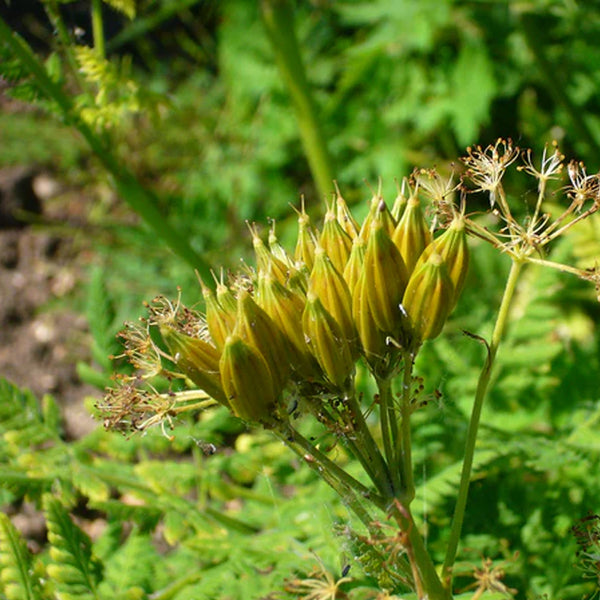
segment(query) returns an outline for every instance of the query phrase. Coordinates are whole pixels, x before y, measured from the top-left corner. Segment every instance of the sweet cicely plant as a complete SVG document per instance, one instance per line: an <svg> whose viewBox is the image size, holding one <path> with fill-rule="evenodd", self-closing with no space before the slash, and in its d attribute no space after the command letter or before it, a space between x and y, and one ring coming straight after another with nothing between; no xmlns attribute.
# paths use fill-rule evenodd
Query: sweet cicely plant
<svg viewBox="0 0 600 600"><path fill-rule="evenodd" d="M529 263L569 272L600 285L599 273L549 261L545 256L545 247L600 207L600 179L587 174L583 165L572 162L567 167L566 207L557 217L544 212L548 181L562 177L564 158L555 147L544 151L540 167L534 165L530 152L521 153L510 141L500 140L492 146L470 148L463 161L467 168L458 182L430 170L416 170L389 207L379 193L373 195L365 221L357 224L339 191L328 207L321 231L313 227L303 207L298 213L298 237L293 252L282 248L272 227L266 244L255 227L251 229L257 265L217 279L216 290L201 281L205 310L203 314L160 296L148 305L149 316L139 325L129 324L124 332L125 354L136 369L99 404L107 426L130 432L142 431L155 424L169 425L178 414L221 404L245 422L268 429L322 477L372 533L376 522L374 515L382 510L396 525L393 572L398 589L412 589L418 597L436 600L453 596L453 571L467 499L481 409L519 276ZM444 564L435 565L410 510L415 497L410 418L422 405L418 395L419 380L413 366L423 343L434 343L462 292L469 264L468 236L478 236L505 254L512 263L490 341L477 337L488 349L477 387L466 441L462 474ZM504 173L521 158L519 169L537 180L537 198L524 223L516 219L502 184ZM342 467L335 457L299 431L300 417L315 419L335 437L361 465L365 476L359 479ZM157 393L151 379L160 375L185 382L189 390ZM371 398L356 392L357 366L371 375L378 392ZM484 216L468 212L471 193L488 193L491 210Z"/></svg>

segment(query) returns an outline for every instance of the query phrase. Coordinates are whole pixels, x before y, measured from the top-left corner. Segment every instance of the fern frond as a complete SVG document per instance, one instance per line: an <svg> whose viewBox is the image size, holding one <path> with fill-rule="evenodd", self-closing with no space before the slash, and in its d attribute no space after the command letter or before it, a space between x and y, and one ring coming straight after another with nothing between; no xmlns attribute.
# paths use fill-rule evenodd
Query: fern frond
<svg viewBox="0 0 600 600"><path fill-rule="evenodd" d="M105 0L103 1L114 9L126 15L129 19L133 19L136 14L136 4L135 0Z"/></svg>
<svg viewBox="0 0 600 600"><path fill-rule="evenodd" d="M24 541L6 514L0 513L0 594L8 600L37 600L41 598L39 584L31 570L32 557L28 550Z"/></svg>
<svg viewBox="0 0 600 600"><path fill-rule="evenodd" d="M60 600L99 600L97 588L101 579L102 565L92 554L90 538L72 522L68 512L59 500L48 495L44 498L44 505L48 530L48 538L51 545L50 554L52 561L47 570L55 585L56 593Z"/></svg>
<svg viewBox="0 0 600 600"><path fill-rule="evenodd" d="M93 339L92 351L94 359L105 369L110 369L111 365L110 355L118 352L118 347L115 336L115 312L113 304L107 290L103 271L99 268L94 268L91 274L87 290L86 307L86 314Z"/></svg>
<svg viewBox="0 0 600 600"><path fill-rule="evenodd" d="M433 511L438 507L449 497L455 496L459 486L462 469L462 459L446 467L440 472L425 481L416 491L416 499L411 508L416 517L422 517L426 511ZM491 447L476 450L473 465L473 478L485 467L489 465L495 460L506 454L506 449L498 444Z"/></svg>

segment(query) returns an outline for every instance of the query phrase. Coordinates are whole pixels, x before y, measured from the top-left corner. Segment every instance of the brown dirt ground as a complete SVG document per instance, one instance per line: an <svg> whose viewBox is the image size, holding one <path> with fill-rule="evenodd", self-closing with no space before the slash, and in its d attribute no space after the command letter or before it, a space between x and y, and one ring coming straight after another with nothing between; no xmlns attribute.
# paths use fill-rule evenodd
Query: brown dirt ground
<svg viewBox="0 0 600 600"><path fill-rule="evenodd" d="M20 386L29 388L37 395L52 394L63 408L65 431L68 438L78 438L96 426L83 405L85 395L98 392L80 383L74 367L78 361L88 358L87 324L83 317L65 308L69 304L61 301L74 291L81 280L84 257L75 249L71 240L63 234L53 233L49 226L31 224L34 219L56 222L68 217L69 205L53 206L52 199L60 190L60 185L46 173L22 167L0 168L0 375ZM14 218L21 211L27 211L30 222L20 222Z"/></svg>

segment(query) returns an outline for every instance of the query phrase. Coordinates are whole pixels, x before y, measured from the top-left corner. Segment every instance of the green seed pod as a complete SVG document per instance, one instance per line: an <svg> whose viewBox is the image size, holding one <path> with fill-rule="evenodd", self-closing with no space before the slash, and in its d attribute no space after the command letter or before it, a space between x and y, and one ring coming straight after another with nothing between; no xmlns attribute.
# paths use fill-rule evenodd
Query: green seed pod
<svg viewBox="0 0 600 600"><path fill-rule="evenodd" d="M349 236L353 240L357 237L359 230L358 224L352 215L345 200L342 196L336 181L334 183L337 195L336 200L336 218L341 227Z"/></svg>
<svg viewBox="0 0 600 600"><path fill-rule="evenodd" d="M382 222L378 218L373 224L367 245L363 267L365 278L365 285L372 314L378 328L396 338L401 332L403 317L400 306L408 278L406 268L399 252L386 231Z"/></svg>
<svg viewBox="0 0 600 600"><path fill-rule="evenodd" d="M386 346L386 334L377 327L368 300L368 295L365 284L365 275L363 273L358 280L354 289L353 298L353 316L361 344L362 348L362 352L369 365L374 369L384 361L389 349Z"/></svg>
<svg viewBox="0 0 600 600"><path fill-rule="evenodd" d="M266 272L271 271L280 282L284 285L287 283L289 267L284 262L276 257L269 251L256 231L255 227L249 227L252 235L252 241L255 253L257 265L257 270L260 272Z"/></svg>
<svg viewBox="0 0 600 600"><path fill-rule="evenodd" d="M440 254L434 251L424 263L414 271L408 283L402 303L410 322L413 341L418 344L427 339L433 339L441 332L452 306L454 287L446 268L444 261Z"/></svg>
<svg viewBox="0 0 600 600"><path fill-rule="evenodd" d="M408 186L407 179L404 177L401 188L397 183L398 193L395 199L391 210L391 214L395 221L399 222L402 216L406 206L407 202L407 198L405 194L405 190Z"/></svg>
<svg viewBox="0 0 600 600"><path fill-rule="evenodd" d="M416 269L425 262L434 251L441 255L454 286L454 292L451 310L454 307L459 298L465 283L470 260L464 219L464 215L456 215L449 227L436 239L431 242L425 249L417 264Z"/></svg>
<svg viewBox="0 0 600 600"><path fill-rule="evenodd" d="M340 328L342 335L354 349L357 336L352 317L352 306L350 290L342 275L333 265L323 248L318 246L315 251L315 260L309 283L309 291L319 298L325 308L335 320Z"/></svg>
<svg viewBox="0 0 600 600"><path fill-rule="evenodd" d="M188 336L165 323L161 323L159 327L159 331L177 366L185 376L206 393L220 403L229 407L225 394L222 388L219 368L220 352L216 347L201 339Z"/></svg>
<svg viewBox="0 0 600 600"><path fill-rule="evenodd" d="M363 222L359 235L366 243L372 230L372 225L375 220L379 220L390 238L391 238L396 227L396 223L387 206L380 195L375 195L371 200L369 212Z"/></svg>
<svg viewBox="0 0 600 600"><path fill-rule="evenodd" d="M350 255L352 247L352 241L349 235L346 233L338 222L334 211L331 207L327 212L325 216L324 224L320 239L320 245L324 250L339 273L343 273L346 264Z"/></svg>
<svg viewBox="0 0 600 600"><path fill-rule="evenodd" d="M236 335L232 335L226 341L220 361L220 367L222 386L232 411L237 416L245 420L259 422L269 420L272 414L277 397L274 388L270 370L263 356L254 348Z"/></svg>
<svg viewBox="0 0 600 600"><path fill-rule="evenodd" d="M270 251L273 256L282 262L287 265L291 265L292 261L290 257L284 247L280 244L275 232L275 221L273 220L271 228L269 231L268 242Z"/></svg>
<svg viewBox="0 0 600 600"><path fill-rule="evenodd" d="M417 196L413 195L407 202L405 209L392 237L392 240L400 252L406 267L409 275L413 272L415 266L421 254L425 248L431 241L432 237L420 206L420 202Z"/></svg>
<svg viewBox="0 0 600 600"><path fill-rule="evenodd" d="M354 293L355 287L362 272L366 245L363 239L358 236L354 238L351 252L343 273L344 281L345 279L352 296Z"/></svg>
<svg viewBox="0 0 600 600"><path fill-rule="evenodd" d="M270 274L260 274L258 284L257 303L261 306L282 332L288 344L288 351L292 369L308 380L319 376L320 369L306 344L301 320L299 316L303 313L305 305L305 298L284 287Z"/></svg>
<svg viewBox="0 0 600 600"><path fill-rule="evenodd" d="M262 308L258 305L247 291L241 291L238 298L238 308L236 325L234 333L261 354L271 372L274 391L278 395L287 382L290 372L290 364L285 341L280 329Z"/></svg>
<svg viewBox="0 0 600 600"><path fill-rule="evenodd" d="M215 293L200 280L202 291L206 306L206 319L209 332L214 343L219 350L222 350L227 336L232 332L235 325L236 315L236 301L231 292L226 286L221 283L217 283L217 290L223 301L223 305L219 300Z"/></svg>
<svg viewBox="0 0 600 600"><path fill-rule="evenodd" d="M316 242L310 227L310 219L304 208L304 202L302 205L302 211L298 213L298 234L297 241L294 253L294 258L295 262L305 265L309 273L312 269L314 260L314 253Z"/></svg>
<svg viewBox="0 0 600 600"><path fill-rule="evenodd" d="M343 335L337 322L325 308L317 296L309 290L305 309L302 319L304 333L307 344L329 381L341 390L346 389L348 379L354 370L354 363L348 343Z"/></svg>

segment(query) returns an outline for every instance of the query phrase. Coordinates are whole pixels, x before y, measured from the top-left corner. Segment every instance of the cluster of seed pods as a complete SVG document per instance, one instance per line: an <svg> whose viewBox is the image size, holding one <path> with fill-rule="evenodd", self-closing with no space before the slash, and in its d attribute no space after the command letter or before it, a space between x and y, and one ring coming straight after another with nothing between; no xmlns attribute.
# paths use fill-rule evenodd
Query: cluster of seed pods
<svg viewBox="0 0 600 600"><path fill-rule="evenodd" d="M362 358L373 372L384 376L404 350L414 352L424 341L438 336L462 289L469 263L464 218L458 211L441 235L434 236L415 190L408 199L400 195L390 210L379 194L374 196L362 225L357 223L340 194L328 208L321 231L312 227L304 208L299 212L297 241L293 252L286 251L277 239L273 226L266 244L252 226L251 230L257 266L218 284L215 292L202 284L206 310L193 329L180 327L174 319L158 320L159 330L179 370L197 386L245 420L266 422L289 385L314 385L341 395L351 386L357 360Z"/></svg>

